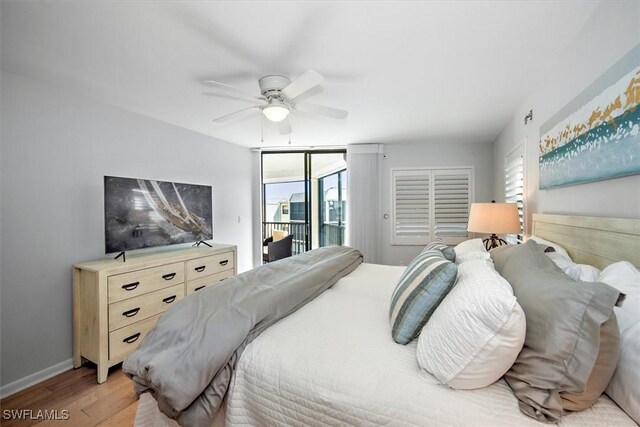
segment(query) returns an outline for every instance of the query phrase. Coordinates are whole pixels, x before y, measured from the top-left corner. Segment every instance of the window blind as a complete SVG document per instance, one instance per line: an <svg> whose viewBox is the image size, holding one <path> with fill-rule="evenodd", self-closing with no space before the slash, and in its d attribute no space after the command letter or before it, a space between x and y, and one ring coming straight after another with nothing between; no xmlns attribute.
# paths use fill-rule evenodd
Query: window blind
<svg viewBox="0 0 640 427"><path fill-rule="evenodd" d="M470 175L469 171L441 171L433 170L434 184L434 214L435 236L445 238L449 237L458 238L466 238L470 204Z"/></svg>
<svg viewBox="0 0 640 427"><path fill-rule="evenodd" d="M518 244L523 242L524 232L524 165L523 146L521 146L505 158L505 201L508 203L516 203L518 207L518 211L521 231L519 234L511 234L506 236L507 243L512 244Z"/></svg>
<svg viewBox="0 0 640 427"><path fill-rule="evenodd" d="M396 244L421 244L428 239L431 231L430 199L431 189L431 174L427 171L393 171L393 229L394 240Z"/></svg>
<svg viewBox="0 0 640 427"><path fill-rule="evenodd" d="M472 189L472 176L473 170L469 168L454 168L450 169L426 169L392 170L392 232L391 240L393 245L418 245L427 244L435 238L440 237L450 244L459 243L467 238L467 227L470 204L473 198Z"/></svg>

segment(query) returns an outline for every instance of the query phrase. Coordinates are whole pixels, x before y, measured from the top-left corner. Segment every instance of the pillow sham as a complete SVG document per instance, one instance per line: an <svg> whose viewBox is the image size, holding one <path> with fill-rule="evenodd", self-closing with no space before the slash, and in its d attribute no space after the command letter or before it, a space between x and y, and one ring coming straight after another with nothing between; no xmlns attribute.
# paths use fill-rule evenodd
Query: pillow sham
<svg viewBox="0 0 640 427"><path fill-rule="evenodd" d="M410 263L401 277L391 297L390 309L389 314L393 340L400 344L407 344L418 335L433 313L455 283L457 272L457 268L454 263L446 259L439 250L431 250L421 254Z"/></svg>
<svg viewBox="0 0 640 427"><path fill-rule="evenodd" d="M482 252L486 253L487 252L481 238L477 238L475 239L471 239L463 242L455 246L454 250L457 258L458 257L465 255L476 252Z"/></svg>
<svg viewBox="0 0 640 427"><path fill-rule="evenodd" d="M441 238L437 238L426 246L422 253L424 253L434 249L441 251L445 258L451 261L455 261L456 255L454 249L444 244Z"/></svg>
<svg viewBox="0 0 640 427"><path fill-rule="evenodd" d="M598 354L595 364L587 381L585 391L581 393L576 393L564 392L560 393L563 409L569 411L579 411L590 408L599 398L607 386L612 377L618 363L620 335L616 316L612 315L600 328L600 342Z"/></svg>
<svg viewBox="0 0 640 427"><path fill-rule="evenodd" d="M447 296L424 327L419 337L416 357L421 368L434 375L439 382L455 389L472 389L486 387L501 378L514 362L524 343L526 327L525 315L518 303L509 284L494 270L492 262L480 259L465 262L458 266L458 275L456 285Z"/></svg>
<svg viewBox="0 0 640 427"><path fill-rule="evenodd" d="M544 253L544 247L540 246L532 239L523 244L513 247L506 258L499 263L494 259L497 271L510 283L527 319L525 343L512 368L505 375L505 379L518 399L521 412L541 421L557 422L563 414L561 393L585 393L600 351L602 325L614 315L613 308L620 294L617 290L603 283L595 282L575 282L563 273ZM604 390L589 390L590 395L600 395Z"/></svg>
<svg viewBox="0 0 640 427"><path fill-rule="evenodd" d="M606 283L627 295L622 306L613 308L617 317L620 334L620 355L616 370L606 390L607 394L630 416L640 425L640 369L638 369L638 356L640 352L640 273L631 263L624 261L611 264L600 273L599 281Z"/></svg>
<svg viewBox="0 0 640 427"><path fill-rule="evenodd" d="M535 235L532 235L529 239L529 240L533 240L540 245L548 246L552 247L555 251L556 252L571 260L571 258L567 251L561 246L553 242L544 239Z"/></svg>

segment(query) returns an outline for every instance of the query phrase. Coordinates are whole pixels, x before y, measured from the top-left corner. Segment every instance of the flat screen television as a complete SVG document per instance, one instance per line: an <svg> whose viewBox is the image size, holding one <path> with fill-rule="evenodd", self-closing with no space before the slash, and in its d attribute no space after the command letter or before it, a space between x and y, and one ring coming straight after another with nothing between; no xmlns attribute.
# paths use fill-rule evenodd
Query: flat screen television
<svg viewBox="0 0 640 427"><path fill-rule="evenodd" d="M212 186L120 177L104 176L105 241L106 254L145 248L208 240L213 238L212 227Z"/></svg>

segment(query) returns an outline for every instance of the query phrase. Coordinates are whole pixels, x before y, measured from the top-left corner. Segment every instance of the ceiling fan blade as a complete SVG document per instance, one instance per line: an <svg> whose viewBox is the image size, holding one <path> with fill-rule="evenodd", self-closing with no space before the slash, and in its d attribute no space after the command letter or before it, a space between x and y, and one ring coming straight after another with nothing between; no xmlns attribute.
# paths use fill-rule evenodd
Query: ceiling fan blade
<svg viewBox="0 0 640 427"><path fill-rule="evenodd" d="M324 90L322 86L315 86L315 87L307 91L295 98L295 104L300 103L312 97L321 93L323 93Z"/></svg>
<svg viewBox="0 0 640 427"><path fill-rule="evenodd" d="M202 92L203 95L208 96L219 98L229 99L244 102L256 103L256 99L250 99L246 97L242 96L236 96L232 94L227 94L212 92Z"/></svg>
<svg viewBox="0 0 640 427"><path fill-rule="evenodd" d="M234 116L240 113L241 113L254 109L259 109L262 107L258 106L252 106L234 112L226 115L221 116L212 120L217 123L219 123L224 122L229 120Z"/></svg>
<svg viewBox="0 0 640 427"><path fill-rule="evenodd" d="M344 119L349 115L348 111L339 109L316 104L306 103L307 102L296 105L295 109L303 112L316 114L325 116L330 117L336 119Z"/></svg>
<svg viewBox="0 0 640 427"><path fill-rule="evenodd" d="M292 131L292 130L289 118L288 117L283 120L277 123L278 129L280 134L285 135L289 135Z"/></svg>
<svg viewBox="0 0 640 427"><path fill-rule="evenodd" d="M308 70L302 75L296 79L283 89L282 93L289 98L293 99L307 91L322 83L324 79L320 74L312 70Z"/></svg>
<svg viewBox="0 0 640 427"><path fill-rule="evenodd" d="M248 98L252 100L266 100L266 98L259 96L255 96L247 93L243 90L234 86L228 85L227 84L212 80L206 80L203 82L216 87L224 90L231 91L237 94L237 95L241 95Z"/></svg>

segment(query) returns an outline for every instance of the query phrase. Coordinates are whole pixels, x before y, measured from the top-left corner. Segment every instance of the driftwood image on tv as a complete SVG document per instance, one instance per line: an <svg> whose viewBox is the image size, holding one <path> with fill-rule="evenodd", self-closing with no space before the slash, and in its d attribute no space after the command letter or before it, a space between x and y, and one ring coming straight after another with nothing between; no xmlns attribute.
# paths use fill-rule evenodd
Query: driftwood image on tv
<svg viewBox="0 0 640 427"><path fill-rule="evenodd" d="M178 244L212 239L212 188L209 186L140 179L104 176L105 216L105 239L106 253L112 253L150 247Z"/></svg>

